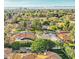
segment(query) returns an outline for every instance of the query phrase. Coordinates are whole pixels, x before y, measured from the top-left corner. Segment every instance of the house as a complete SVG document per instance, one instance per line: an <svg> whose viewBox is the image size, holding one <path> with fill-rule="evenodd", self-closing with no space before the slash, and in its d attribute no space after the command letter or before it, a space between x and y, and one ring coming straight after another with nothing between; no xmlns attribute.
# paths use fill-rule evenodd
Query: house
<svg viewBox="0 0 79 59"><path fill-rule="evenodd" d="M49 26L47 25L43 25L42 28L44 30L48 30L49 28Z"/></svg>
<svg viewBox="0 0 79 59"><path fill-rule="evenodd" d="M21 32L19 33L18 33L12 36L11 38L12 42L19 41L33 41L31 40L35 38L35 34L31 32Z"/></svg>
<svg viewBox="0 0 79 59"><path fill-rule="evenodd" d="M46 51L46 56L48 56L48 58L46 59L62 59L58 54L50 51L48 51L47 53Z"/></svg>
<svg viewBox="0 0 79 59"><path fill-rule="evenodd" d="M22 58L25 59L62 59L59 55L53 52L47 51L49 52L44 52L47 54L37 54L39 55L35 54L27 54Z"/></svg>
<svg viewBox="0 0 79 59"><path fill-rule="evenodd" d="M38 56L34 59L48 59L49 56L45 55L36 55Z"/></svg>
<svg viewBox="0 0 79 59"><path fill-rule="evenodd" d="M32 21L27 21L27 29L30 30L32 29Z"/></svg>
<svg viewBox="0 0 79 59"><path fill-rule="evenodd" d="M8 59L22 59L25 54L21 53L12 53L10 54Z"/></svg>
<svg viewBox="0 0 79 59"><path fill-rule="evenodd" d="M69 36L70 32L64 31L60 31L62 32L57 33L58 38L62 41L67 43L70 42L71 42L70 39L70 34Z"/></svg>
<svg viewBox="0 0 79 59"><path fill-rule="evenodd" d="M41 37L44 39L49 39L53 41L60 39L55 35L57 34L54 33L43 33Z"/></svg>
<svg viewBox="0 0 79 59"><path fill-rule="evenodd" d="M8 59L9 55L12 53L12 49L10 48L4 48L4 59Z"/></svg>
<svg viewBox="0 0 79 59"><path fill-rule="evenodd" d="M64 23L62 22L58 23L55 24L59 27L64 26Z"/></svg>
<svg viewBox="0 0 79 59"><path fill-rule="evenodd" d="M26 54L22 59L36 59L37 55L36 54L28 53L30 54Z"/></svg>
<svg viewBox="0 0 79 59"><path fill-rule="evenodd" d="M53 52L49 51L46 52L42 54L30 53L12 53L10 54L8 59L62 59L59 55Z"/></svg>

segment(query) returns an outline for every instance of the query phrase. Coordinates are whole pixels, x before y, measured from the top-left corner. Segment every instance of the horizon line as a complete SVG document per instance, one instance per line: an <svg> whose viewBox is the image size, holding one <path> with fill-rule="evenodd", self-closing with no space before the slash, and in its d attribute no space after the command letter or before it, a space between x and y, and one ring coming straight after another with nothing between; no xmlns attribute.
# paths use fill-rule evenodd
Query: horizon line
<svg viewBox="0 0 79 59"><path fill-rule="evenodd" d="M5 7L4 5L4 9L9 8L24 8L35 9L33 8L38 9L75 9L75 6L44 6L40 7L42 6L37 6L36 8L36 6L24 7L26 6L22 7Z"/></svg>

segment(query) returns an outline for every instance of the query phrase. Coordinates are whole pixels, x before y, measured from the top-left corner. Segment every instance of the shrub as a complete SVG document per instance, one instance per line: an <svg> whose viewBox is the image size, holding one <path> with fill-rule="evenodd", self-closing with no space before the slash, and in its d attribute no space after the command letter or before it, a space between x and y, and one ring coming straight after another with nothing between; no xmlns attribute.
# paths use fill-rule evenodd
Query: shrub
<svg viewBox="0 0 79 59"><path fill-rule="evenodd" d="M21 47L30 47L31 46L31 42L22 43L20 42L14 42L14 44L13 42L11 46L13 50L17 50Z"/></svg>
<svg viewBox="0 0 79 59"><path fill-rule="evenodd" d="M55 42L54 44L52 41L44 39L38 39L36 40L32 43L31 48L33 52L44 52L45 50L49 50L53 47L55 46Z"/></svg>

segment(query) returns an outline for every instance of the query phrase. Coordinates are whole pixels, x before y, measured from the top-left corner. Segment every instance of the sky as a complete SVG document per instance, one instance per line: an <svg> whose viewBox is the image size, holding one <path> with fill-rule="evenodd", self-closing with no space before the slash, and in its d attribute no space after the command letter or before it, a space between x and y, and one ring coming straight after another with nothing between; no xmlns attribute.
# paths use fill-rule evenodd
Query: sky
<svg viewBox="0 0 79 59"><path fill-rule="evenodd" d="M75 4L75 0L4 0L4 7L44 7L57 6L74 6Z"/></svg>

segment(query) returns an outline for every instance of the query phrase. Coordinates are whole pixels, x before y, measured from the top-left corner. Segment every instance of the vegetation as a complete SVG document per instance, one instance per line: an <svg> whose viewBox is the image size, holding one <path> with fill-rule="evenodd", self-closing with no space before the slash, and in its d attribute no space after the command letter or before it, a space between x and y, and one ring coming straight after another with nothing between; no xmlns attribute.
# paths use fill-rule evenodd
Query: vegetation
<svg viewBox="0 0 79 59"><path fill-rule="evenodd" d="M11 43L13 44L5 43L4 47L7 48L12 48L14 50L19 50L20 47L30 47L32 43L31 42L23 43L16 41L18 42Z"/></svg>
<svg viewBox="0 0 79 59"><path fill-rule="evenodd" d="M62 58L63 59L73 59L75 58L74 53L75 55L74 50L75 43L74 45L75 34L74 36L75 30L75 24L74 11L75 13L74 9L54 9L56 10L52 9L28 9L24 8L21 10L22 9L18 9L14 8L16 9L5 9L4 12L4 23L5 21L4 28L4 48L12 48L14 50L19 50L20 47L31 47L32 51L35 52L43 52L47 50L48 51L50 51L58 53ZM15 40L11 45L12 37L18 33L19 35L19 33L23 33L25 32L29 32L27 33L31 32L35 34L35 40L34 38L33 42L21 43L23 42L17 42L15 38L14 40ZM64 41L60 39L60 38L55 41L52 42L51 40L54 40L50 37L53 37L54 38L56 34L63 32L63 31L68 32L69 32L69 33L65 35L64 34L62 35L67 36L68 34L69 38L69 41L67 42ZM60 47L60 49L51 49L54 47ZM39 39L41 38L47 38L45 39ZM48 39L49 37L50 39L50 40ZM56 37L58 38L57 35ZM46 37L43 37L44 36ZM71 41L73 42L70 42Z"/></svg>
<svg viewBox="0 0 79 59"><path fill-rule="evenodd" d="M61 43L57 41L58 42L55 42L56 45L60 47L61 47L61 49L51 50L59 54L61 55L59 56L63 56L62 58L66 57L64 58L67 59L75 59L75 55L74 46L70 46L70 44L65 43ZM61 54L62 52L63 54ZM64 56L62 55L64 54Z"/></svg>
<svg viewBox="0 0 79 59"><path fill-rule="evenodd" d="M67 31L69 30L70 23L69 20L67 20L65 21L64 30Z"/></svg>
<svg viewBox="0 0 79 59"><path fill-rule="evenodd" d="M41 52L45 52L44 51L52 49L52 47L56 46L54 45L56 44L52 42L52 41L44 39L37 39L39 40L35 40L32 44L31 47L33 52L39 52L37 53Z"/></svg>

